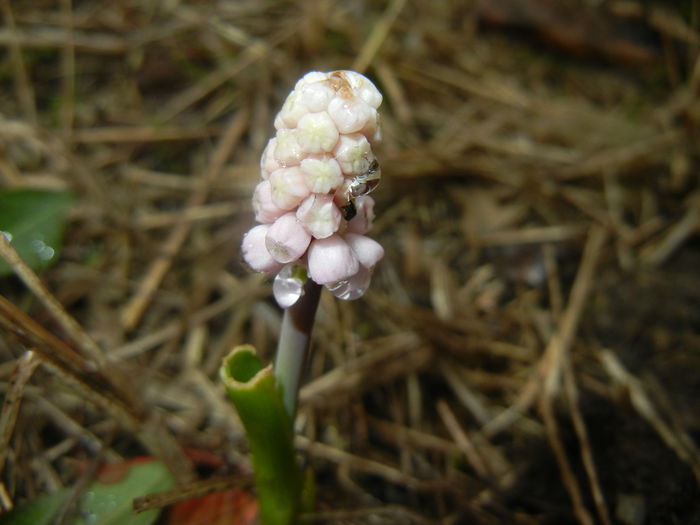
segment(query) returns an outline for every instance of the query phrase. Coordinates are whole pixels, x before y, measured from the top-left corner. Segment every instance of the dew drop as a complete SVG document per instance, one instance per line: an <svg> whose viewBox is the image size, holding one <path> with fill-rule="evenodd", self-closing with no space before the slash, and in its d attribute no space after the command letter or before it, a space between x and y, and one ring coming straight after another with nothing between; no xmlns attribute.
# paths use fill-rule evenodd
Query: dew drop
<svg viewBox="0 0 700 525"><path fill-rule="evenodd" d="M348 279L325 285L328 290L336 297L342 300L354 300L363 296L370 284L372 274L371 270L361 266L358 272Z"/></svg>
<svg viewBox="0 0 700 525"><path fill-rule="evenodd" d="M296 303L303 294L304 278L304 270L293 264L288 264L282 268L273 281L273 294L280 307L285 309L290 307Z"/></svg>
<svg viewBox="0 0 700 525"><path fill-rule="evenodd" d="M12 243L13 237L12 233L6 231L2 231L2 233L7 241Z"/></svg>

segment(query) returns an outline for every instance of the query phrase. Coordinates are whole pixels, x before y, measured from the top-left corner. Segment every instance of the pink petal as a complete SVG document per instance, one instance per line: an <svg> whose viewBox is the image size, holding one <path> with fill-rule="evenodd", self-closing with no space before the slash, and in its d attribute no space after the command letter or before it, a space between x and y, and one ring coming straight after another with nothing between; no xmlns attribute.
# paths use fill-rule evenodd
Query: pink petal
<svg viewBox="0 0 700 525"><path fill-rule="evenodd" d="M367 268L371 268L384 256L384 248L376 241L363 235L359 235L350 233L346 233L343 237L353 251L361 265Z"/></svg>
<svg viewBox="0 0 700 525"><path fill-rule="evenodd" d="M296 218L294 213L290 212L280 217L270 226L265 239L265 244L273 259L281 263L289 263L297 260L303 255L309 245L311 236Z"/></svg>
<svg viewBox="0 0 700 525"><path fill-rule="evenodd" d="M275 273L279 271L283 265L273 259L266 246L265 239L269 229L269 225L258 225L247 232L243 238L242 245L242 254L245 261L251 268L257 271L268 273Z"/></svg>
<svg viewBox="0 0 700 525"><path fill-rule="evenodd" d="M337 233L327 238L312 240L308 250L308 268L310 278L319 284L331 283L347 279L359 271L359 262L351 248Z"/></svg>

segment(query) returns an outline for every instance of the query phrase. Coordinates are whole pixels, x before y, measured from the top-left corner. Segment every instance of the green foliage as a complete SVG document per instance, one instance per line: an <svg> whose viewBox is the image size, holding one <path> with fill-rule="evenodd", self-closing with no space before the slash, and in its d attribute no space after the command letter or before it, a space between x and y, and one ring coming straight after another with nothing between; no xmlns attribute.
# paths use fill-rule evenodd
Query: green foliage
<svg viewBox="0 0 700 525"><path fill-rule="evenodd" d="M0 191L0 227L24 261L35 270L43 270L56 260L60 247L67 212L73 200L72 194L64 192L28 189L12 189ZM0 276L11 274L11 269L5 261L0 259Z"/></svg>
<svg viewBox="0 0 700 525"><path fill-rule="evenodd" d="M253 462L255 481L260 507L262 525L294 525L298 522L302 493L302 475L296 461L293 442L293 430L271 367L263 367L252 346L246 345L237 347L226 357L220 370L220 376L245 428Z"/></svg>
<svg viewBox="0 0 700 525"><path fill-rule="evenodd" d="M145 494L171 489L176 482L162 462L149 461L131 466L126 475L117 482L109 483L93 482L81 497L75 517L64 522L71 525L150 525L158 518L159 510L155 509L136 514L132 508L132 500ZM71 488L66 488L52 494L35 499L20 506L4 516L0 516L0 525L49 525L57 512L71 495Z"/></svg>

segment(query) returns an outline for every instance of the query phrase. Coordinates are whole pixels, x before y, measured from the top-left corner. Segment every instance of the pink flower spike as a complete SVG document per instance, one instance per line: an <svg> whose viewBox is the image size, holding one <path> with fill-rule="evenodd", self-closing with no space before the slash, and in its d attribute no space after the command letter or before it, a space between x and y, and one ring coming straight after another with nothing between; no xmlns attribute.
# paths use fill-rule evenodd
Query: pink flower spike
<svg viewBox="0 0 700 525"><path fill-rule="evenodd" d="M283 265L273 259L266 246L265 238L270 227L267 225L259 225L254 227L244 235L242 243L242 252L245 262L254 270L266 273L275 273L279 271Z"/></svg>
<svg viewBox="0 0 700 525"><path fill-rule="evenodd" d="M285 210L290 210L294 208L305 198L310 194L310 192L305 182L305 175L299 167L294 167L282 168L275 171L270 175L269 180L271 187L271 198L273 203L279 208Z"/></svg>
<svg viewBox="0 0 700 525"><path fill-rule="evenodd" d="M347 228L346 232L362 235L366 234L371 229L373 221L375 217L374 210L374 199L370 196L360 196L354 200L354 203L356 214L347 224Z"/></svg>
<svg viewBox="0 0 700 525"><path fill-rule="evenodd" d="M346 233L343 237L355 254L360 264L366 268L373 268L378 261L381 260L384 254L384 248L376 241L363 235L359 235L350 233Z"/></svg>
<svg viewBox="0 0 700 525"><path fill-rule="evenodd" d="M281 263L289 263L297 260L305 253L311 239L310 235L302 225L297 220L294 213L290 212L280 217L270 226L265 239L265 244L269 252L273 259Z"/></svg>
<svg viewBox="0 0 700 525"><path fill-rule="evenodd" d="M308 265L309 277L318 284L332 283L346 279L357 273L360 267L358 260L351 248L337 233L327 238L312 240L308 250Z"/></svg>
<svg viewBox="0 0 700 525"><path fill-rule="evenodd" d="M279 217L286 212L274 204L272 200L272 190L270 180L264 180L256 186L253 196L252 205L255 212L255 217L258 222L268 224L273 223Z"/></svg>
<svg viewBox="0 0 700 525"><path fill-rule="evenodd" d="M339 209L333 202L333 197L329 195L316 194L312 194L304 200L297 210L296 215L297 219L303 224L313 237L320 239L325 238L330 236L338 230L342 217Z"/></svg>

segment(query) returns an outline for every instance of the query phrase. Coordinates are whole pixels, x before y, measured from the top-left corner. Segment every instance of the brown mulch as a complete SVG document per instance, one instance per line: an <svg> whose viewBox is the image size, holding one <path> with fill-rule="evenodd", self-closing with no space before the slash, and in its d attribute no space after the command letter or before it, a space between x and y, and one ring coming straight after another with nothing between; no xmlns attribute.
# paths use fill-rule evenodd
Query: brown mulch
<svg viewBox="0 0 700 525"><path fill-rule="evenodd" d="M185 491L209 476L244 476L248 466L242 431L216 377L221 358L236 344L251 343L269 361L282 315L271 297L269 280L246 269L239 256L240 237L253 223L250 199L274 115L296 80L308 70L356 69L370 76L384 94L382 168L373 234L387 249L367 296L353 303L322 296L298 422L300 457L317 472L319 523L640 524L700 523L700 146L700 2L568 1L419 2L159 1L2 0L0 79L0 185L71 190L76 196L58 263L38 276L15 260L16 276L0 279L0 382L5 399L0 424L1 508L80 482L87 464L147 454L170 464ZM184 451L223 458L216 472L192 471Z"/></svg>

